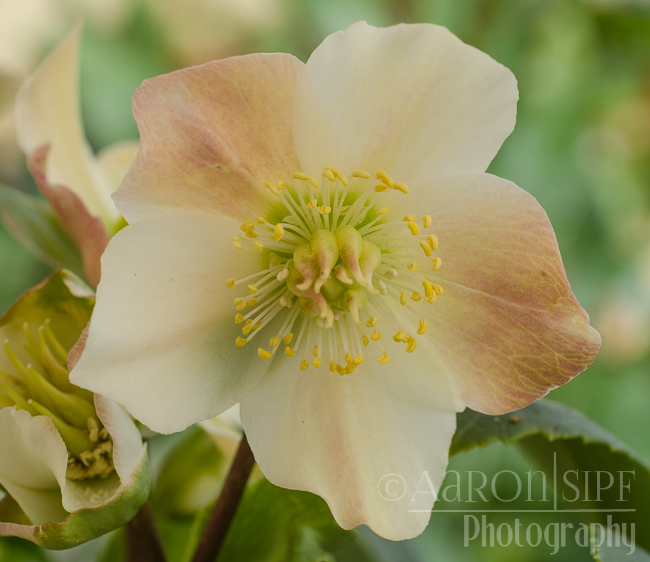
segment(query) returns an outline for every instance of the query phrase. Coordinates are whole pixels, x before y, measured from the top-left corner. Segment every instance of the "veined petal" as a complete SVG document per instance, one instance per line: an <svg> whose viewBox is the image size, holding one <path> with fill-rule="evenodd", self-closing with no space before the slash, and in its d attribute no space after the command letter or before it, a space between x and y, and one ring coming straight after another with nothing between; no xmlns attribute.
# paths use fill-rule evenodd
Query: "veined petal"
<svg viewBox="0 0 650 562"><path fill-rule="evenodd" d="M396 358L394 367L365 361L352 375L343 376L324 370L307 373L292 365L276 360L258 386L241 403L242 422L259 466L269 480L279 486L313 492L326 499L338 524L347 529L364 524L383 537L394 540L411 538L421 533L426 526L434 500L433 491L439 491L447 465L449 445L455 429L455 412L453 392L441 366L426 348L408 356L391 341L389 353Z"/></svg>
<svg viewBox="0 0 650 562"><path fill-rule="evenodd" d="M47 170L47 177L50 183L65 185L79 197L92 215L97 216L109 227L119 219L119 214L110 198L110 185L97 163L85 138L81 119L78 89L78 66L81 25L77 25L69 35L24 83L16 97L16 122L19 145L28 156L43 145L51 145L51 150Z"/></svg>
<svg viewBox="0 0 650 562"><path fill-rule="evenodd" d="M167 433L181 430L194 422L211 418L240 401L242 395L255 385L268 366L268 362L260 360L254 347L240 348L234 344L241 330L234 320L232 295L226 286L227 278L240 277L265 268L261 252L242 252L232 247L231 234L239 230L239 224L226 217L191 211L180 210L155 215L124 228L111 241L102 258L102 279L85 349L70 376L73 383L101 394L122 404L137 418L154 430Z"/></svg>
<svg viewBox="0 0 650 562"><path fill-rule="evenodd" d="M33 416L27 411L7 407L0 410L0 483L19 504L25 513L35 525L47 522L59 522L66 518L68 514L62 507L61 498L61 488L65 486L68 455L65 443L49 417L43 416Z"/></svg>
<svg viewBox="0 0 650 562"><path fill-rule="evenodd" d="M468 183L448 180L455 175L477 175L483 173L514 126L518 93L515 79L510 71L485 54L463 43L445 28L430 24L402 25L379 29L358 21L345 31L332 34L312 53L297 84L293 115L293 129L296 146L304 171L318 177L325 166L335 166L343 170L382 169L408 185L411 191L428 190L435 194L438 209L459 196Z"/></svg>
<svg viewBox="0 0 650 562"><path fill-rule="evenodd" d="M589 318L572 293L566 276L553 230L545 213L533 197L508 181L486 174L462 198L432 218L440 244L437 254L444 264L436 274L438 283L444 287L444 293L426 313L429 324L427 335L451 374L454 386L466 406L486 413L501 414L527 405L583 371L593 360L600 345L600 336L589 324ZM425 206L424 198L417 202Z"/></svg>
<svg viewBox="0 0 650 562"><path fill-rule="evenodd" d="M291 133L290 118L296 80L304 65L293 56L282 54L255 54L216 61L147 80L136 92L134 98L134 114L141 134L141 149L134 164L114 198L118 207L129 223L164 210L186 209L226 215L241 219L266 213L272 200L271 195L264 187L264 182L285 179L299 167Z"/></svg>

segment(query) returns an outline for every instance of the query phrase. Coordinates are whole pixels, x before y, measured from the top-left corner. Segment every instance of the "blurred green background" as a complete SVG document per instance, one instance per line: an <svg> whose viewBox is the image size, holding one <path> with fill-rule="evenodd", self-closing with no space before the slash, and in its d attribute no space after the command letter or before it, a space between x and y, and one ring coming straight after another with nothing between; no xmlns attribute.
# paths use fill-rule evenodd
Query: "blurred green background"
<svg viewBox="0 0 650 562"><path fill-rule="evenodd" d="M511 180L534 195L545 208L554 227L572 288L603 337L602 352L587 372L551 394L551 398L566 403L588 415L650 460L650 75L650 2L641 0L232 0L0 0L0 180L30 192L36 191L13 137L12 100L19 83L82 15L86 19L81 68L82 108L87 135L95 151L117 140L138 138L130 107L132 93L142 80L174 69L232 55L263 51L291 52L304 61L325 36L362 18L379 27L401 22L431 22L447 26L464 41L484 51L511 69L519 81L520 97L517 126L488 171ZM533 561L550 559L549 547L463 548L462 516L434 513L426 533L406 543L388 543L363 530L359 541L375 560L431 561L466 560ZM21 292L43 279L49 270L0 229L0 308L3 312ZM462 471L478 467L489 474L506 468L523 474L529 465L516 449L496 445L453 458L450 467ZM567 547L551 558L560 561L590 560L587 550ZM51 560L87 559L83 550L46 555ZM10 560L17 542L0 544L0 560ZM338 554L339 560L360 560L353 546ZM526 504L512 504L511 509L526 508Z"/></svg>

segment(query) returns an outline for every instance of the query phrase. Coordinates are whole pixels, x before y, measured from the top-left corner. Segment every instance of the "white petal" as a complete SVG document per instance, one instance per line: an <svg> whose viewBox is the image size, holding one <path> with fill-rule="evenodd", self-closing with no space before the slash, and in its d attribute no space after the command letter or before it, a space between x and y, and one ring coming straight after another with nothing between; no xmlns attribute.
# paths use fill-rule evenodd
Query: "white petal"
<svg viewBox="0 0 650 562"><path fill-rule="evenodd" d="M233 298L239 296L236 288L229 289L225 282L230 278L241 278L265 269L264 254L250 248L238 251L232 247L232 234L240 233L239 224L229 218L192 211L171 211L143 219L125 228L112 239L102 258L102 275L85 350L71 374L71 381L123 404L131 414L155 431L167 433L181 430L195 422L211 418L237 403L245 392L255 385L268 366L268 362L259 359L252 344L241 349L234 344L242 326L235 324Z"/></svg>
<svg viewBox="0 0 650 562"><path fill-rule="evenodd" d="M120 217L110 198L111 187L93 155L84 135L80 112L78 88L78 66L81 26L78 25L58 47L24 83L16 99L16 122L19 144L27 156L45 144L51 145L48 161L47 178L51 184L62 184L79 196L92 214L101 218L109 226Z"/></svg>
<svg viewBox="0 0 650 562"><path fill-rule="evenodd" d="M138 141L122 141L111 145L100 151L96 157L102 170L110 185L110 193L114 193L118 188L129 170L133 164L137 155L140 145Z"/></svg>
<svg viewBox="0 0 650 562"><path fill-rule="evenodd" d="M0 483L17 502L33 523L38 525L45 522L60 522L69 514L63 509L61 497L61 488L65 486L65 478L68 458L66 446L51 420L45 416L31 416L27 411L4 407L0 412Z"/></svg>
<svg viewBox="0 0 650 562"><path fill-rule="evenodd" d="M436 191L439 206L444 206L459 195L468 182L448 181L451 176L480 174L484 171L514 126L518 94L515 79L511 72L485 54L465 44L443 27L427 24L395 26L380 30L360 21L344 31L331 34L311 55L298 82L294 101L293 126L296 148L304 170L317 178L324 166L332 166L348 173L359 168L374 172L381 168L396 180L406 183L412 191L431 189Z"/></svg>
<svg viewBox="0 0 650 562"><path fill-rule="evenodd" d="M276 361L253 392L242 400L242 421L256 459L267 478L276 485L316 493L327 501L337 522L345 529L365 524L381 536L394 540L411 538L421 533L427 524L434 498L427 477L435 491L439 490L447 465L449 445L455 429L455 405L449 382L435 359L426 348L409 355L392 342L386 342L392 361L384 367L369 358L351 375L341 376L326 369L299 371L298 362Z"/></svg>

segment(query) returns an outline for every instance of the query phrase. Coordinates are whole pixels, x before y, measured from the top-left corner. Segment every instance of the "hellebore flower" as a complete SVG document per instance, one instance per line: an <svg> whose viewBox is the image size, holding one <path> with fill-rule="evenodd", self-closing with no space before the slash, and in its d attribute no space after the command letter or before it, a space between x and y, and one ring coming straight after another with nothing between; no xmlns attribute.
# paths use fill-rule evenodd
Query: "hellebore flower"
<svg viewBox="0 0 650 562"><path fill-rule="evenodd" d="M425 24L377 29L362 22L326 38L305 64L286 54L259 54L222 60L148 80L134 95L134 112L141 131L142 149L114 199L130 225L111 241L102 259L103 277L85 351L71 376L74 383L112 397L152 429L169 433L214 416L240 401L243 426L261 470L275 485L314 492L325 498L339 524L346 529L363 523L390 540L414 537L425 528L434 499L432 493L413 495L425 471L435 491L443 479L457 411L467 406L496 415L528 404L587 368L598 350L600 338L570 290L551 225L537 202L511 182L483 173L515 123L517 88L512 72L441 27ZM401 475L407 487L402 498L386 502L377 485L388 472Z"/></svg>
<svg viewBox="0 0 650 562"><path fill-rule="evenodd" d="M120 142L105 149L95 158L85 138L81 119L78 88L78 67L81 26L77 25L72 31L23 84L16 98L16 123L19 145L28 157L30 169L43 194L48 200L65 231L81 251L86 277L94 288L100 277L100 257L109 239L125 223L110 198L133 162L139 143L131 141Z"/></svg>
<svg viewBox="0 0 650 562"><path fill-rule="evenodd" d="M147 499L150 485L148 458L137 428L129 416L113 401L75 386L68 381L68 351L75 343L89 319L93 304L93 295L64 271L57 271L41 285L25 293L0 320L0 338L5 342L0 358L0 483L9 495L0 500L0 535L20 536L47 548L67 548L101 535L127 523Z"/></svg>

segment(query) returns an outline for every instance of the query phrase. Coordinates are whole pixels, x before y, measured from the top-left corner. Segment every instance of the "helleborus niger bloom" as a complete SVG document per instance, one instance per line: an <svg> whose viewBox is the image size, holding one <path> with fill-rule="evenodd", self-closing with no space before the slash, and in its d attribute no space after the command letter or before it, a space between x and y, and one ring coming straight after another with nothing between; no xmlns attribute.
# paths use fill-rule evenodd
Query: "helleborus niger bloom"
<svg viewBox="0 0 650 562"><path fill-rule="evenodd" d="M90 316L94 300L92 294L64 271L58 271L41 285L23 295L0 320L0 337L4 342L0 360L0 483L8 494L0 502L0 534L21 536L47 548L67 548L96 537L123 525L129 521L148 497L150 481L147 455L138 431L130 417L113 401L72 385L68 377L68 351L78 339Z"/></svg>
<svg viewBox="0 0 650 562"><path fill-rule="evenodd" d="M160 432L173 432L241 403L241 419L259 466L271 483L322 495L342 528L365 524L384 537L401 540L419 534L427 523L434 495L415 492L421 480L438 490L444 475L456 412L466 406L496 414L527 405L588 367L599 346L599 338L569 288L549 218L532 197L510 182L484 172L515 123L517 83L509 70L435 25L400 25L382 30L359 23L328 37L304 64L288 54L262 54L226 59L146 81L134 97L134 112L141 131L142 150L114 198L130 225L113 239L102 259L103 276L86 348L71 378L75 383L120 401L137 418ZM384 499L378 486L388 472L404 478L405 492Z"/></svg>
<svg viewBox="0 0 650 562"><path fill-rule="evenodd" d="M43 194L47 198L65 231L80 249L87 279L95 287L100 277L99 259L109 239L123 224L122 218L111 199L111 195L117 188L135 158L139 143L130 141L122 142L105 149L95 158L85 138L81 119L78 88L78 69L81 26L77 25L72 31L23 84L16 98L16 122L18 141L24 153L28 156L30 169Z"/></svg>

